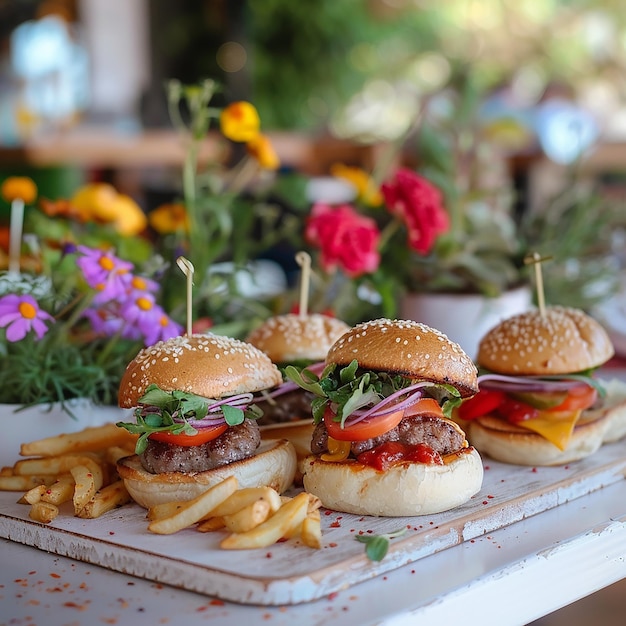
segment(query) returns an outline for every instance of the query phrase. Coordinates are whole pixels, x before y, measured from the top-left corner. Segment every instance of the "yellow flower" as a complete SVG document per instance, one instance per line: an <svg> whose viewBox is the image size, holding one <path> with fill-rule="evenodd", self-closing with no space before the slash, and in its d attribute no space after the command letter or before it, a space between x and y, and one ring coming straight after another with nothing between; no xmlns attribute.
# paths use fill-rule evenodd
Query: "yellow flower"
<svg viewBox="0 0 626 626"><path fill-rule="evenodd" d="M124 236L130 236L137 235L144 231L148 222L145 213L131 197L124 194L118 194L113 210L116 214L113 220L113 225L118 233Z"/></svg>
<svg viewBox="0 0 626 626"><path fill-rule="evenodd" d="M152 228L160 234L167 234L181 231L188 232L189 228L189 222L188 215L184 206L178 202L173 204L164 204L151 211L148 218Z"/></svg>
<svg viewBox="0 0 626 626"><path fill-rule="evenodd" d="M80 216L83 221L97 220L106 222L113 221L116 216L116 210L114 206L118 193L112 185L105 183L90 183L80 188L69 201Z"/></svg>
<svg viewBox="0 0 626 626"><path fill-rule="evenodd" d="M248 142L255 138L258 134L260 129L260 118L256 109L251 103L244 101L239 101L231 104L224 108L220 115L220 128L224 136L233 141L238 142Z"/></svg>
<svg viewBox="0 0 626 626"><path fill-rule="evenodd" d="M2 196L7 202L11 202L17 199L21 199L25 204L29 204L33 202L37 195L37 188L33 180L27 177L8 177L3 183L1 189Z"/></svg>
<svg viewBox="0 0 626 626"><path fill-rule="evenodd" d="M276 153L270 140L266 135L260 133L255 137L247 142L247 150L250 155L256 159L262 168L270 170L276 170L280 165L280 161L278 156Z"/></svg>
<svg viewBox="0 0 626 626"><path fill-rule="evenodd" d="M369 175L365 171L360 168L337 163L331 166L331 174L337 178L341 178L349 182L356 188L359 199L369 206L379 206L384 201L380 190Z"/></svg>

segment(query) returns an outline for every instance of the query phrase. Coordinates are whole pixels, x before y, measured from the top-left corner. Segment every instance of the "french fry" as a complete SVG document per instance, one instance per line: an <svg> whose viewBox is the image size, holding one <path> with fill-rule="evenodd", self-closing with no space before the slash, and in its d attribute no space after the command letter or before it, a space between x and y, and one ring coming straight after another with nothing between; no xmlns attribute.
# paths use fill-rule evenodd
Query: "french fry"
<svg viewBox="0 0 626 626"><path fill-rule="evenodd" d="M96 462L88 458L86 464L77 465L71 468L70 472L75 481L75 487L73 497L73 501L75 516L79 513L94 496L96 492L103 486L103 474L101 466Z"/></svg>
<svg viewBox="0 0 626 626"><path fill-rule="evenodd" d="M300 534L302 541L306 546L317 549L321 548L322 539L321 526L321 518L319 508L313 511L308 513L301 525Z"/></svg>
<svg viewBox="0 0 626 626"><path fill-rule="evenodd" d="M184 506L184 501L171 501L167 502L161 503L149 508L147 514L147 519L151 521L160 519L170 517L180 510Z"/></svg>
<svg viewBox="0 0 626 626"><path fill-rule="evenodd" d="M211 517L202 521L197 525L196 529L200 532L211 532L223 529L225 526L224 517Z"/></svg>
<svg viewBox="0 0 626 626"><path fill-rule="evenodd" d="M249 549L266 547L275 543L281 538L290 534L293 528L298 527L306 517L309 500L309 493L302 492L283 504L281 508L264 522L253 529L243 533L234 533L224 538L219 545L224 549Z"/></svg>
<svg viewBox="0 0 626 626"><path fill-rule="evenodd" d="M187 502L175 513L172 516L151 521L148 527L149 531L159 534L171 534L194 524L204 517L208 512L214 509L229 496L236 491L238 484L236 477L231 476L218 483L196 498Z"/></svg>
<svg viewBox="0 0 626 626"><path fill-rule="evenodd" d="M57 517L59 510L57 506L53 504L40 501L32 504L29 513L29 517L34 520L47 524Z"/></svg>
<svg viewBox="0 0 626 626"><path fill-rule="evenodd" d="M137 437L126 430L111 423L105 425L86 428L79 432L58 435L22 444L20 450L20 456L42 456L46 457L63 455L69 453L76 453L97 450L116 445L120 446L129 445L134 447Z"/></svg>
<svg viewBox="0 0 626 626"><path fill-rule="evenodd" d="M70 454L53 457L40 457L21 460L16 462L14 466L14 475L42 475L51 474L56 475L69 472L71 468L81 464L85 465L98 459L96 455L85 453L80 455L74 455Z"/></svg>
<svg viewBox="0 0 626 626"><path fill-rule="evenodd" d="M58 506L64 502L72 500L75 487L75 480L71 473L60 475L57 480L46 488L41 498L44 501Z"/></svg>
<svg viewBox="0 0 626 626"><path fill-rule="evenodd" d="M256 527L265 521L269 516L271 511L269 502L266 500L257 500L232 514L223 516L223 521L226 528L233 533L244 533Z"/></svg>
<svg viewBox="0 0 626 626"><path fill-rule="evenodd" d="M207 517L232 515L247 506L259 500L268 502L271 512L275 512L280 508L282 501L279 493L270 487L251 487L239 489L235 492L213 510L209 512Z"/></svg>
<svg viewBox="0 0 626 626"><path fill-rule="evenodd" d="M104 459L112 465L115 465L119 459L129 455L134 454L134 449L129 449L125 447L119 446L108 446L104 453Z"/></svg>
<svg viewBox="0 0 626 626"><path fill-rule="evenodd" d="M132 500L121 479L96 492L94 496L78 513L78 517L88 519L94 519L115 508Z"/></svg>
<svg viewBox="0 0 626 626"><path fill-rule="evenodd" d="M28 490L23 496L23 500L27 503L32 504L41 501L42 497L46 489L46 485L39 485Z"/></svg>
<svg viewBox="0 0 626 626"><path fill-rule="evenodd" d="M0 477L5 476L12 476L13 474L13 468L10 466L4 466L0 468Z"/></svg>
<svg viewBox="0 0 626 626"><path fill-rule="evenodd" d="M0 476L0 491L25 491L39 485L48 485L54 483L56 479L55 475L48 474L46 475L24 475Z"/></svg>

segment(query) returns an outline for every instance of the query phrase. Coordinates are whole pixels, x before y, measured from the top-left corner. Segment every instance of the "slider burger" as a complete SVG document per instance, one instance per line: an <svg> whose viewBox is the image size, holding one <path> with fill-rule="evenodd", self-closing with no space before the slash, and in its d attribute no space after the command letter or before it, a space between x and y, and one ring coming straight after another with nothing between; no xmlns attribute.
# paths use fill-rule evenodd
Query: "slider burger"
<svg viewBox="0 0 626 626"><path fill-rule="evenodd" d="M139 434L135 455L118 460L118 472L131 496L137 503L147 508L161 502L192 499L226 477L236 475L240 487L270 486L281 493L292 484L296 467L296 456L294 446L286 440L261 441L257 419L261 413L253 404L253 393L281 384L282 378L279 370L263 352L242 341L212 334L196 334L172 338L141 350L129 364L120 382L119 405L124 408L135 408L136 423L117 423L132 433Z"/></svg>
<svg viewBox="0 0 626 626"><path fill-rule="evenodd" d="M477 362L481 371L478 394L464 402L458 409L459 422L466 428L471 442L479 450L497 460L514 464L536 466L565 464L583 458L593 453L606 441L616 440L626 434L626 407L623 396L614 393L607 395L600 381L593 378L593 371L614 355L613 344L600 324L580 310L558 306L546 307L544 314L534 310L508 318L489 331L479 343Z"/></svg>
<svg viewBox="0 0 626 626"><path fill-rule="evenodd" d="M319 377L310 372L287 368L287 376L316 395L312 405L315 427L311 442L311 455L305 460L303 481L306 490L319 497L326 508L359 515L408 516L437 513L462 505L481 489L484 468L478 452L468 445L462 428L446 417L460 400L478 391L476 367L462 349L437 330L413 321L378 319L355 326L336 341L327 354L325 368Z"/></svg>
<svg viewBox="0 0 626 626"><path fill-rule="evenodd" d="M317 313L313 313L305 315L288 314L271 317L249 334L246 341L266 353L282 372L290 365L300 368L307 367L313 371L321 372L327 352L334 342L350 328L346 323L333 317ZM263 415L258 421L259 425L293 422L305 419L310 422L312 394L287 380L283 385L269 393L262 394L266 399L257 404L263 411Z"/></svg>

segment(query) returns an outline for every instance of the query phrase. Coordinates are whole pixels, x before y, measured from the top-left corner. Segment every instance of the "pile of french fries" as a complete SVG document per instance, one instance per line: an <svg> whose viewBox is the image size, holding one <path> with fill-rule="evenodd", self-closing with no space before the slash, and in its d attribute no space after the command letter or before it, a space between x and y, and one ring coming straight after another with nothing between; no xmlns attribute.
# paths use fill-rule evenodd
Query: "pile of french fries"
<svg viewBox="0 0 626 626"><path fill-rule="evenodd" d="M281 540L298 537L308 547L319 549L321 545L321 535L320 501L317 497L303 491L293 497L283 496L270 487L259 487L239 488L237 478L232 475L192 500L181 502L167 502L148 509L148 530L158 534L171 534L196 525L196 529L201 532L225 530L230 533L221 540L219 545L223 549L250 549L267 547Z"/></svg>
<svg viewBox="0 0 626 626"><path fill-rule="evenodd" d="M59 515L59 506L70 502L75 516L91 520L132 500L116 470L116 460L134 453L137 436L113 424L73 432L21 444L20 454L25 458L0 469L0 491L24 492L18 502L30 505L29 517L37 522L50 523ZM266 547L285 539L298 538L308 547L320 549L321 543L320 499L303 491L293 497L283 496L270 487L239 488L237 478L232 475L192 500L163 503L148 510L148 531L159 534L170 534L195 526L199 532L224 531L228 533L220 542L221 549L250 549Z"/></svg>
<svg viewBox="0 0 626 626"><path fill-rule="evenodd" d="M85 429L75 433L63 434L22 444L20 451L21 456L28 457L0 470L0 491L26 491L18 501L30 505L29 518L48 524L58 516L60 505L72 501L74 515L82 518L93 519L132 500L116 471L116 463L119 458L133 454L137 436L112 424Z"/></svg>

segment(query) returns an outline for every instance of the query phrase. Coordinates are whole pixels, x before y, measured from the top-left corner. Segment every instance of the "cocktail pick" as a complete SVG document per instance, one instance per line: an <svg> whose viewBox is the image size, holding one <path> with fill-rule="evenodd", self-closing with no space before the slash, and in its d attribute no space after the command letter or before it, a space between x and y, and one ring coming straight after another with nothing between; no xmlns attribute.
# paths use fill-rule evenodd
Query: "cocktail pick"
<svg viewBox="0 0 626 626"><path fill-rule="evenodd" d="M185 275L187 279L186 282L186 296L187 318L187 335L192 336L192 293L194 269L193 264L188 259L183 256L179 256L176 261L178 266Z"/></svg>
<svg viewBox="0 0 626 626"><path fill-rule="evenodd" d="M541 264L545 261L552 260L551 256L542 257L538 252L534 252L527 255L524 259L524 263L527 265L534 264L535 274L535 280L536 284L537 298L540 313L541 317L545 317L545 297Z"/></svg>
<svg viewBox="0 0 626 626"><path fill-rule="evenodd" d="M21 246L23 229L24 213L24 202L22 198L14 198L11 203L10 226L9 264L8 267L10 273L18 274L20 271Z"/></svg>
<svg viewBox="0 0 626 626"><path fill-rule="evenodd" d="M311 264L311 257L306 251L299 251L295 256L295 260L302 269L300 279L300 290L299 313L299 317L305 317L308 312L308 303L310 282Z"/></svg>

